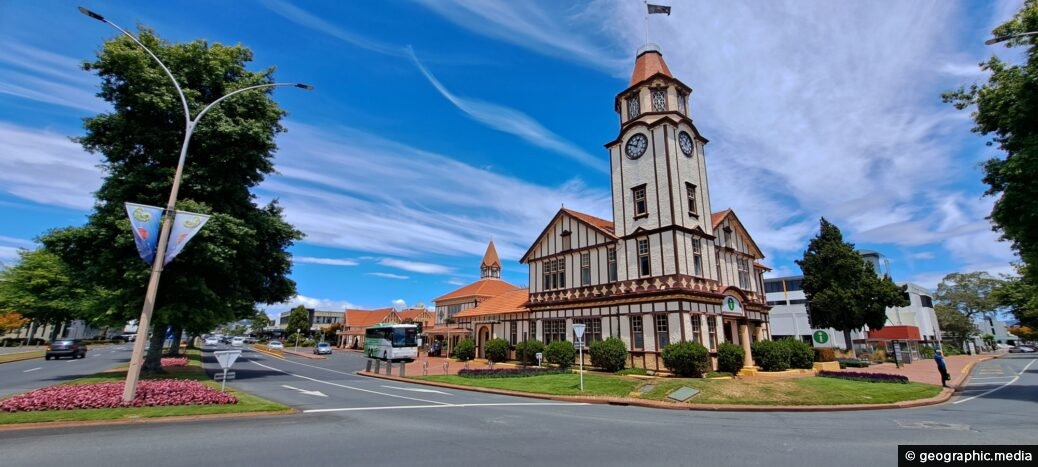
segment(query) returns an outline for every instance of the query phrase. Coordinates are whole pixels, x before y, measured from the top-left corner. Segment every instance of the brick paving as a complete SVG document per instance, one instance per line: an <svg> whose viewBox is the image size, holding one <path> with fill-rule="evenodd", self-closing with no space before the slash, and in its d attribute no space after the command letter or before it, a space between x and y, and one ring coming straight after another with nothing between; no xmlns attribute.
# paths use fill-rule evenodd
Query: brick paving
<svg viewBox="0 0 1038 467"><path fill-rule="evenodd" d="M910 381L937 385L941 385L941 378L935 361L931 358L915 361L905 364L900 369L893 363L874 364L866 368L849 368L842 371L850 371L894 374L907 376ZM993 358L1002 354L993 352L974 355L961 355L945 357L946 365L951 376L948 387L957 387L963 384L968 376L975 363Z"/></svg>

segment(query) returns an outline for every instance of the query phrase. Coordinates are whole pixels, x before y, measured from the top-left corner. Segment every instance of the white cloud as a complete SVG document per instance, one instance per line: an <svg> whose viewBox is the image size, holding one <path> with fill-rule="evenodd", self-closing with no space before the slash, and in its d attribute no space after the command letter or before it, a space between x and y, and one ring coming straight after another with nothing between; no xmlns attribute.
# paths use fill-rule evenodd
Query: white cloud
<svg viewBox="0 0 1038 467"><path fill-rule="evenodd" d="M0 190L15 196L38 203L86 210L93 206L93 193L101 186L102 172L97 166L100 162L99 157L88 153L66 136L43 130L32 129L0 121Z"/></svg>
<svg viewBox="0 0 1038 467"><path fill-rule="evenodd" d="M376 272L368 273L366 275L391 279L402 280L407 280L411 277L402 275L388 273Z"/></svg>
<svg viewBox="0 0 1038 467"><path fill-rule="evenodd" d="M111 106L96 96L94 91L98 86L98 78L81 69L79 59L59 55L14 41L8 38L1 38L4 45L4 54L0 54L0 94L6 94L33 101L81 110L94 114L111 110Z"/></svg>
<svg viewBox="0 0 1038 467"><path fill-rule="evenodd" d="M348 308L357 308L356 306L347 301L309 297L301 295L297 295L288 301L276 304L267 305L262 307L271 318L276 319L279 314L301 305L307 308L312 308L321 311L342 311Z"/></svg>
<svg viewBox="0 0 1038 467"><path fill-rule="evenodd" d="M295 6L280 0L262 0L263 5L277 14L300 25L329 35L357 47L382 54L393 56L404 56L404 49L400 46L375 40L365 36L341 29L315 15Z"/></svg>
<svg viewBox="0 0 1038 467"><path fill-rule="evenodd" d="M317 264L339 266L357 266L359 262L352 259L328 258L324 258L300 256L293 256L293 262L299 263Z"/></svg>
<svg viewBox="0 0 1038 467"><path fill-rule="evenodd" d="M453 269L442 265L386 258L377 261L380 265L392 267L408 271L426 274L449 274Z"/></svg>

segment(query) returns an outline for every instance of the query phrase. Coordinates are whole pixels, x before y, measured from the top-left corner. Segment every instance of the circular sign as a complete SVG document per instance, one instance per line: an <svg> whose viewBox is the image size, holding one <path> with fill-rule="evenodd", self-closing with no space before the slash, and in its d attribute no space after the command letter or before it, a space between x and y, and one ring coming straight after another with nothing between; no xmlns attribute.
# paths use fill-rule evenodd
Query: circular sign
<svg viewBox="0 0 1038 467"><path fill-rule="evenodd" d="M829 337L826 331L818 330L813 334L813 338L816 343L820 344L824 344L829 341Z"/></svg>

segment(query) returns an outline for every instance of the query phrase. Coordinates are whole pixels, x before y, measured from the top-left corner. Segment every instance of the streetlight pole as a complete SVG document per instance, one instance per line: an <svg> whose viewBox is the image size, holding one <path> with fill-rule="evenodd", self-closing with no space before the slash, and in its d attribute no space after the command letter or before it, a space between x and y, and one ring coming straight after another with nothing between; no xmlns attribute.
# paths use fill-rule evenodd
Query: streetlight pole
<svg viewBox="0 0 1038 467"><path fill-rule="evenodd" d="M78 7L79 11L85 15L112 26L139 46L157 63L171 80L179 96L183 108L185 121L185 133L172 186L163 221L140 319L123 395L123 401L128 403L134 400L150 324L150 320L153 312L160 278L165 259L165 251L172 226L172 220L190 139L200 119L212 108L226 99L242 92L272 87L289 86L309 90L314 89L310 85L299 83L272 83L249 86L226 94L206 106L192 119L186 98L177 80L171 72L157 56L134 36L122 28L102 16L83 7Z"/></svg>
<svg viewBox="0 0 1038 467"><path fill-rule="evenodd" d="M1030 31L1028 32L1023 32L1011 34L1003 36L994 37L985 41L985 45L991 45L1002 42L1021 37L1034 36L1038 36L1038 31Z"/></svg>

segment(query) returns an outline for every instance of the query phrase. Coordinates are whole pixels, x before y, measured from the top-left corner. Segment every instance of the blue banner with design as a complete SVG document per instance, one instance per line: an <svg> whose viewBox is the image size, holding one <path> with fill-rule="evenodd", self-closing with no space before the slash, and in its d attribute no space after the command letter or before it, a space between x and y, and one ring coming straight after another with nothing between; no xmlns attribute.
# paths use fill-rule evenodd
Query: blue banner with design
<svg viewBox="0 0 1038 467"><path fill-rule="evenodd" d="M159 207L130 203L124 203L131 223L131 228L137 249L143 261L149 265L153 264L155 257L160 228L160 224L163 210Z"/></svg>
<svg viewBox="0 0 1038 467"><path fill-rule="evenodd" d="M201 228L209 219L209 215L199 214L181 211L176 211L174 218L173 225L167 245L164 265L168 264L174 257L180 253L186 244Z"/></svg>

